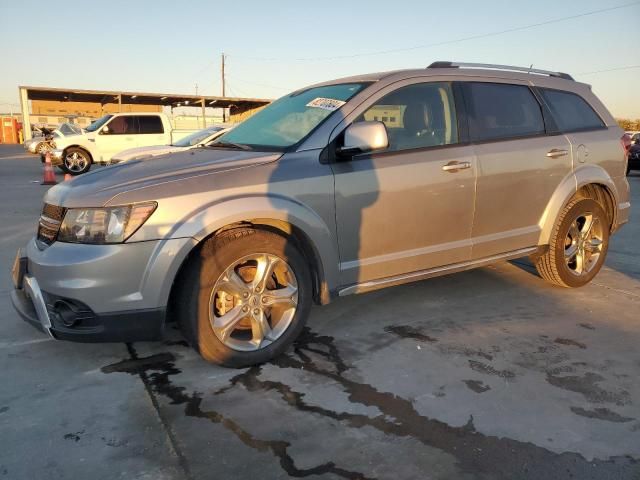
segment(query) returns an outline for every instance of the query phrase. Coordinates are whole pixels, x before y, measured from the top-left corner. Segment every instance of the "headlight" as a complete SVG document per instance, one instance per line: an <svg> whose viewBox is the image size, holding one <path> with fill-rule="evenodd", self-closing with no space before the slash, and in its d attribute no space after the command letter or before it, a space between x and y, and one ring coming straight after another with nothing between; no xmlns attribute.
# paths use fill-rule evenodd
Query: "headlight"
<svg viewBox="0 0 640 480"><path fill-rule="evenodd" d="M157 207L157 202L99 208L72 208L67 210L56 239L61 242L97 244L123 243L141 227Z"/></svg>

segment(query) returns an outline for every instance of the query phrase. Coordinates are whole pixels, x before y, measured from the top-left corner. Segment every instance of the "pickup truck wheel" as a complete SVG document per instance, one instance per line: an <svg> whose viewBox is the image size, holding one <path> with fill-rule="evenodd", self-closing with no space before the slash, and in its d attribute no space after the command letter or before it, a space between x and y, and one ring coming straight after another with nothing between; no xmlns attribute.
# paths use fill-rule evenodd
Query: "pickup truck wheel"
<svg viewBox="0 0 640 480"><path fill-rule="evenodd" d="M91 167L91 160L89 155L86 151L79 148L70 148L65 151L63 162L64 171L74 176L88 172Z"/></svg>
<svg viewBox="0 0 640 480"><path fill-rule="evenodd" d="M563 210L552 233L548 251L536 260L536 268L541 276L549 282L560 286L573 288L583 286L592 280L602 267L607 253L609 241L609 222L607 214L599 203L591 199L574 199Z"/></svg>
<svg viewBox="0 0 640 480"><path fill-rule="evenodd" d="M181 286L177 296L177 318L184 335L190 343L207 361L230 367L238 368L265 362L282 353L302 331L310 311L312 298L311 276L307 264L299 250L286 238L271 232L239 228L209 239L189 262L180 276Z"/></svg>
<svg viewBox="0 0 640 480"><path fill-rule="evenodd" d="M45 155L50 149L49 145L45 142L41 142L37 145L36 149L36 153L40 155Z"/></svg>

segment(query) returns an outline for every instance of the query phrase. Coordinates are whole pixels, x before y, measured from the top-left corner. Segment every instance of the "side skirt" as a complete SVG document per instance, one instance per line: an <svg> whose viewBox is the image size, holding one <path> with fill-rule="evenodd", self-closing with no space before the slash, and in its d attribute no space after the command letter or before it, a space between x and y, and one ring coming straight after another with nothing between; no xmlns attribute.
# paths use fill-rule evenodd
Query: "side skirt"
<svg viewBox="0 0 640 480"><path fill-rule="evenodd" d="M412 282L448 274L472 269L492 264L497 262L519 258L537 252L539 247L530 247L513 251L476 260L469 261L437 267L430 269L369 281L353 285L340 289L338 295L342 297L347 295L372 291L388 287Z"/></svg>

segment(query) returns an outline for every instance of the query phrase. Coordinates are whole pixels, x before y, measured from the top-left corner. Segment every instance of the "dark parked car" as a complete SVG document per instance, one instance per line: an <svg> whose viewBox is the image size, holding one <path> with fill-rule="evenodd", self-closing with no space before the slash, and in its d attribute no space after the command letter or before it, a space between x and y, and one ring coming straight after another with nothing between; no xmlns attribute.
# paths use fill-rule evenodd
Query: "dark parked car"
<svg viewBox="0 0 640 480"><path fill-rule="evenodd" d="M632 170L640 170L640 139L638 139L629 147L627 174Z"/></svg>

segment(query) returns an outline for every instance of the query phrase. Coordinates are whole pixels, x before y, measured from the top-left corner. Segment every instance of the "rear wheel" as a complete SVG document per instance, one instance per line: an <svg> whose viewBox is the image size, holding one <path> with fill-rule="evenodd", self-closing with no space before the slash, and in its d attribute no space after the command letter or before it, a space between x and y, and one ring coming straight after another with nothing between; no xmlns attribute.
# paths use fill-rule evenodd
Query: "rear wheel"
<svg viewBox="0 0 640 480"><path fill-rule="evenodd" d="M78 148L70 148L65 151L63 161L63 169L65 172L75 176L88 172L91 167L91 159L89 155L85 150Z"/></svg>
<svg viewBox="0 0 640 480"><path fill-rule="evenodd" d="M609 219L602 206L593 199L575 199L565 207L554 229L547 252L536 260L536 267L540 275L546 280L557 285L568 287L580 287L590 282L600 270L604 262L608 248L609 240Z"/></svg>
<svg viewBox="0 0 640 480"><path fill-rule="evenodd" d="M208 361L231 367L242 367L264 362L280 354L302 331L311 307L311 276L303 256L288 239L271 232L242 229L227 232L207 240L198 254L187 265L181 276L181 286L177 296L177 315L180 326L187 340Z"/></svg>

